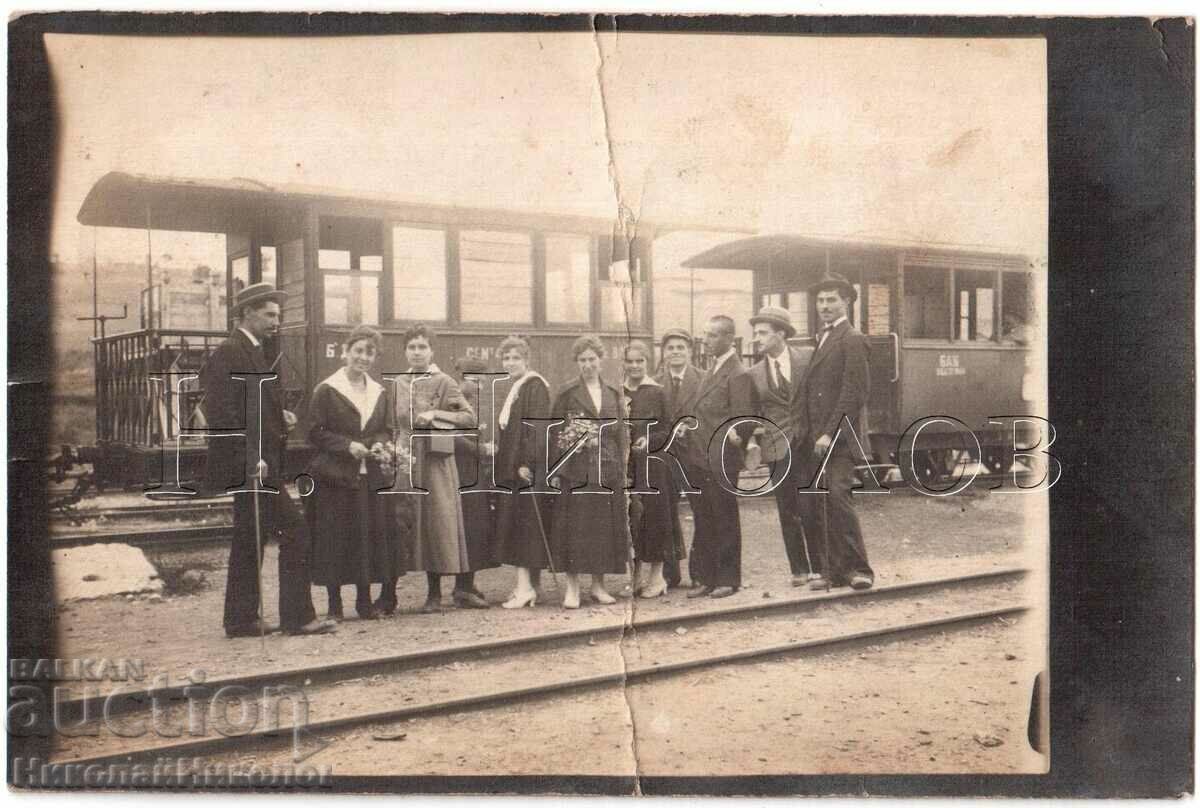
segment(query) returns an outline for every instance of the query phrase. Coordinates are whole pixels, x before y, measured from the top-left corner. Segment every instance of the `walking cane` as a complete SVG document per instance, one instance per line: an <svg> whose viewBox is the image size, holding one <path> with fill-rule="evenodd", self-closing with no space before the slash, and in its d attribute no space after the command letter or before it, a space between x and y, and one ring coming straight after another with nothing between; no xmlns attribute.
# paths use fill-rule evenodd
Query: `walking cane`
<svg viewBox="0 0 1200 808"><path fill-rule="evenodd" d="M531 495L535 515L547 557L547 562L551 573L553 585L552 589L556 592L558 591L557 573L554 566L553 559L538 502L537 495Z"/></svg>
<svg viewBox="0 0 1200 808"><path fill-rule="evenodd" d="M256 469L254 477L256 484L252 493L255 527L256 551L255 555L256 575L256 585L258 604L258 619L261 647L265 654L265 618L263 602L262 581L262 560L263 548L260 505L259 493L262 488L262 478L261 469Z"/></svg>

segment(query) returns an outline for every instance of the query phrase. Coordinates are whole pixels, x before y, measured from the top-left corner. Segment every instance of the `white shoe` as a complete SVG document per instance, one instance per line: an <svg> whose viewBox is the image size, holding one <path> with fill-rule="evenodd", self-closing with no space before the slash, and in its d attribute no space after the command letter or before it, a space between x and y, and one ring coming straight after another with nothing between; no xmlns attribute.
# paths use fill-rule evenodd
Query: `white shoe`
<svg viewBox="0 0 1200 808"><path fill-rule="evenodd" d="M589 593L592 599L598 603L604 605L610 605L616 602L615 598L602 588L594 588Z"/></svg>
<svg viewBox="0 0 1200 808"><path fill-rule="evenodd" d="M513 593L508 600L501 604L502 608L507 609L517 609L525 607L535 607L537 600L537 591L531 590L527 593Z"/></svg>

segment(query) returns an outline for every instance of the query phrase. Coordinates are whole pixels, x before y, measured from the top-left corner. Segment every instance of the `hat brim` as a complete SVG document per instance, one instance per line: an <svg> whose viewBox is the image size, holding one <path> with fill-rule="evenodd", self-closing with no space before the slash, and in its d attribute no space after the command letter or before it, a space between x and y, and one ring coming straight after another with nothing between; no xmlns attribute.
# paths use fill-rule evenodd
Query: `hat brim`
<svg viewBox="0 0 1200 808"><path fill-rule="evenodd" d="M752 326L758 323L762 322L784 330L786 334L786 338L791 338L795 336L797 332L794 326L787 322L776 318L770 317L756 316L748 320Z"/></svg>
<svg viewBox="0 0 1200 808"><path fill-rule="evenodd" d="M256 303L264 301L273 301L282 305L288 299L288 292L281 290L272 290L255 294L237 302L237 307L240 308Z"/></svg>
<svg viewBox="0 0 1200 808"><path fill-rule="evenodd" d="M857 294L852 285L838 281L831 281L827 280L810 285L807 290L810 296L814 296L821 291L830 290L836 290L840 293L842 297L852 302L857 298Z"/></svg>

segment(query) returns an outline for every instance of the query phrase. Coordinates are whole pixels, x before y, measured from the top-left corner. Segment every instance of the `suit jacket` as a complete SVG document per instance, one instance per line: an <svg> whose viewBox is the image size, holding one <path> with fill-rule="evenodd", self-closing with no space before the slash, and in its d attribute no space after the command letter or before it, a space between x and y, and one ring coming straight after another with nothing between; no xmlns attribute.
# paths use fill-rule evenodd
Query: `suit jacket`
<svg viewBox="0 0 1200 808"><path fill-rule="evenodd" d="M804 371L799 352L789 346L779 360L790 363L790 379L786 396L782 395L771 383L772 373L767 364L774 361L768 356L751 368L749 374L753 385L755 414L774 423L780 430L765 429L759 440L764 462L776 462L786 457L788 444L795 446L803 436L804 427L798 411L802 393L801 379Z"/></svg>
<svg viewBox="0 0 1200 808"><path fill-rule="evenodd" d="M856 463L869 459L870 449L867 409L870 386L867 338L846 321L838 325L827 337L823 345L817 348L802 379L799 415L803 422L805 443L811 444L823 435L834 436L844 416L849 418L868 457L861 457L850 436L844 433L835 447L835 453L852 455Z"/></svg>
<svg viewBox="0 0 1200 808"><path fill-rule="evenodd" d="M705 372L693 396L685 400L681 408L681 414L697 417L699 428L685 433L684 444L686 461L690 465L716 474L720 473L718 457L723 457L724 466L733 480L742 469L745 442L753 432L753 424L745 424L738 428L737 432L742 441L741 446L735 446L732 441L724 441L723 455L715 455L710 463L710 445L722 426L732 418L754 414L752 383L738 356L734 355L725 361L715 372ZM718 447L712 446L714 454Z"/></svg>
<svg viewBox="0 0 1200 808"><path fill-rule="evenodd" d="M261 412L259 405L260 378L232 379L232 375L270 372L270 366L261 348L256 348L241 329L235 329L210 356L201 374L201 383L204 390L204 412L208 429L237 429L254 438L259 431L255 424L261 424L261 457L268 465L268 477L277 480L282 479L287 438L279 379L261 383ZM208 453L205 480L207 491L219 494L232 486L248 486L259 456L256 445L247 453L246 436L212 436L208 437Z"/></svg>
<svg viewBox="0 0 1200 808"><path fill-rule="evenodd" d="M680 386L680 391L676 399L672 400L672 383L670 372L665 363L661 363L654 378L663 387L663 395L666 408L665 412L672 425L680 417L687 414L684 407L692 400L698 392L705 374L690 363L686 366Z"/></svg>

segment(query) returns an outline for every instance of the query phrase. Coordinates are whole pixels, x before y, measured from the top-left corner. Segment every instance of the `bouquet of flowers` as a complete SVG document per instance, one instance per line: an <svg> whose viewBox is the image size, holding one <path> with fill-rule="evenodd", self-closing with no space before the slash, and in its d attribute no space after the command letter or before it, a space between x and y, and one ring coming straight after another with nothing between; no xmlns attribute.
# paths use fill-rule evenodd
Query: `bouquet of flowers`
<svg viewBox="0 0 1200 808"><path fill-rule="evenodd" d="M408 473L411 462L411 455L407 447L401 445L397 446L393 441L377 442L370 448L371 458L378 464L384 477L393 479L397 472Z"/></svg>
<svg viewBox="0 0 1200 808"><path fill-rule="evenodd" d="M584 420L586 416L582 413L570 412L567 417L567 422L562 428L557 437L557 444L560 450L567 450L583 439L585 448L594 450L599 447L600 435L600 428L598 422L591 420Z"/></svg>

